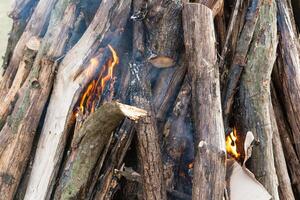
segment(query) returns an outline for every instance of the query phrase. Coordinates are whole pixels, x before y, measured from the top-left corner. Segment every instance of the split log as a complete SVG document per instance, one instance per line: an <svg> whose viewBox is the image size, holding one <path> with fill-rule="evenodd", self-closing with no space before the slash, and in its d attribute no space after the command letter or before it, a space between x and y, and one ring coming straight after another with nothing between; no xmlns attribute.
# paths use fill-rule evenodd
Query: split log
<svg viewBox="0 0 300 200"><path fill-rule="evenodd" d="M1 137L0 160L7 160L0 163L0 169L1 172L10 176L13 182L8 182L3 179L0 180L1 188L0 193L8 199L12 199L21 178L22 174L26 167L31 150L37 127L45 105L51 90L58 61L54 59L64 54L66 45L67 45L70 33L76 20L76 10L77 4L66 0L59 0L55 7L50 19L49 26L41 46L32 66L32 61L21 63L16 76L7 96L5 96L5 102L1 102L1 120L5 123L3 128L0 133ZM33 40L31 49L38 49L39 41ZM12 114L5 121L9 108L12 108ZM26 57L32 50L27 49ZM12 101L16 101L15 105Z"/></svg>
<svg viewBox="0 0 300 200"><path fill-rule="evenodd" d="M122 104L113 102L111 103L106 103L88 117L84 122L76 135L80 135L80 142L73 148L66 164L57 189L56 188L55 199L86 199L88 188L88 184L92 177L92 172L99 157L106 145L113 132L124 118L127 117L133 120L136 120L147 115L146 111ZM73 140L77 140L75 137Z"/></svg>
<svg viewBox="0 0 300 200"><path fill-rule="evenodd" d="M13 23L12 28L9 34L8 44L6 50L4 57L3 62L2 68L5 70L6 69L13 52L13 51L23 32L29 19L30 19L31 15L33 12L38 1L39 0L15 0L12 7L12 11L9 13L9 17L13 19Z"/></svg>
<svg viewBox="0 0 300 200"><path fill-rule="evenodd" d="M136 128L138 140L138 151L142 177L143 199L147 199L151 200L158 199L164 200L167 198L165 185L163 177L163 168L161 150L155 117L151 102L151 91L150 82L147 78L149 71L150 64L145 63L145 56L148 52L146 51L148 47L144 42L145 35L143 23L135 20L134 29L134 36L133 49L134 47L133 57L131 65L131 79L130 90L131 104L146 110L148 111L148 116L138 121ZM142 7L143 3L144 2L134 1L134 8L135 10ZM150 36L147 41L150 46L149 40Z"/></svg>
<svg viewBox="0 0 300 200"><path fill-rule="evenodd" d="M0 99L2 102L3 98L8 91L11 86L17 71L20 62L25 52L25 46L28 40L33 37L43 37L48 25L50 15L53 8L57 0L40 0L35 9L22 35L16 45L13 52L8 65L4 72L3 76L0 80Z"/></svg>
<svg viewBox="0 0 300 200"><path fill-rule="evenodd" d="M181 15L182 5L180 1L158 0L151 0L148 6L148 11L146 17L144 21L148 36L148 44L149 52L147 56L148 61L154 66L157 67L162 68L174 66L177 62L182 48L182 39L179 39L182 37L181 20Z"/></svg>
<svg viewBox="0 0 300 200"><path fill-rule="evenodd" d="M280 134L278 129L274 111L271 101L270 103L270 114L272 126L273 133L273 137L272 140L274 157L276 172L278 179L279 189L278 187L279 192L280 200L295 200L291 184L291 181L289 176L283 149L280 137Z"/></svg>
<svg viewBox="0 0 300 200"><path fill-rule="evenodd" d="M225 130L227 130L229 125L229 115L231 112L232 107L238 83L239 83L240 77L245 66L247 61L246 60L247 54L249 50L253 35L255 30L258 19L260 9L262 0L252 0L246 16L246 20L237 43L236 50L234 54L233 62L229 70L228 78L222 91L222 107L223 111L224 121Z"/></svg>
<svg viewBox="0 0 300 200"><path fill-rule="evenodd" d="M291 131L290 125L288 123L286 116L283 111L283 108L277 95L274 87L271 88L272 94L272 102L276 119L278 129L280 133L280 136L284 152L284 157L285 155L287 165L290 173L289 173L291 180L292 186L295 187L296 191L300 194L300 162L297 156L291 137L292 136Z"/></svg>
<svg viewBox="0 0 300 200"><path fill-rule="evenodd" d="M299 44L299 40L293 30L291 20L287 6L286 1L276 1L278 9L278 26L280 34L280 55L283 61L283 65L279 68L277 73L278 79L275 84L279 86L284 95L283 98L284 106L287 113L287 118L292 129L293 141L294 141L298 158L300 158L300 104L297 102L300 102L300 68L299 70L300 63L300 59L299 57L300 53Z"/></svg>
<svg viewBox="0 0 300 200"><path fill-rule="evenodd" d="M273 199L279 199L278 192L278 183L275 169L272 142L272 129L269 109L270 85L271 74L276 57L277 41L276 7L275 0L270 1L263 1L262 6L258 14L259 18L254 32L252 44L247 55L248 59L245 66L244 72L242 76L239 91L239 114L236 115L236 126L238 131L241 131L239 135L241 139L245 138L245 134L249 131L253 132L254 135L258 141L258 145L254 146L251 161L251 170L259 181L264 185L268 192L272 195Z"/></svg>
<svg viewBox="0 0 300 200"><path fill-rule="evenodd" d="M215 40L213 18L211 10L204 5L192 3L188 3L184 5L183 14L183 19L185 46L189 65L188 71L191 76L193 119L195 126L195 134L197 150L195 160L193 176L193 199L222 199L225 187L225 142L221 106L219 82L219 71L216 62L217 58L215 44ZM197 36L202 35L202 37Z"/></svg>
<svg viewBox="0 0 300 200"><path fill-rule="evenodd" d="M88 77L88 72L95 73L97 69L92 67L85 70L83 65L94 55L99 48L103 51L98 55L99 63L105 62L105 55L108 53L107 44L112 43L117 44L120 38L128 18L130 8L131 0L123 0L119 1L113 0L111 1L103 1L97 11L93 20L84 34L75 46L68 53L63 60L59 67L56 80L48 108L36 153L32 171L26 194L25 199L48 199L51 193L53 186L61 161L66 142L68 125L70 118L73 118L73 112L74 106L77 102L80 94L92 77Z"/></svg>

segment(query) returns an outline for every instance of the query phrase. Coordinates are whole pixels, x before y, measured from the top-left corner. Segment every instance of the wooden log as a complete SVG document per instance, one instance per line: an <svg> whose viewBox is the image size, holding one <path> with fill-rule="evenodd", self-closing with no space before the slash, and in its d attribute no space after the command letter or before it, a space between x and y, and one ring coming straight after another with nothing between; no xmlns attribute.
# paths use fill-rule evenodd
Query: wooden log
<svg viewBox="0 0 300 200"><path fill-rule="evenodd" d="M9 13L9 17L13 19L13 23L12 28L9 34L8 44L6 50L3 60L3 64L2 67L4 70L6 69L13 52L13 51L23 32L25 28L27 23L29 20L38 1L36 0L15 0L12 6L12 11Z"/></svg>
<svg viewBox="0 0 300 200"><path fill-rule="evenodd" d="M14 182L6 182L4 178L0 180L1 186L0 194L8 199L12 199L21 178L22 174L26 168L36 130L45 105L51 90L57 65L57 56L61 56L64 52L71 31L76 20L76 10L77 4L72 1L63 0L59 0L50 19L50 24L35 60L33 66L26 65L27 69L21 66L18 70L18 75L9 91L10 96L6 96L7 104L1 104L1 109L8 110L5 106L12 107L12 113L5 122L4 126L0 133L1 137L0 160L4 160L0 164L0 171L4 174L8 174ZM34 40L31 49L38 49L39 42ZM0 114L3 116L7 115L5 112ZM16 100L16 103L12 105L13 100ZM25 64L31 64L34 62L28 62Z"/></svg>
<svg viewBox="0 0 300 200"><path fill-rule="evenodd" d="M169 67L173 66L178 62L178 58L180 54L182 48L181 29L181 15L182 5L180 1L156 0L151 0L148 6L148 10L145 21L146 34L147 34L149 51L146 56L148 60L153 66L161 68Z"/></svg>
<svg viewBox="0 0 300 200"><path fill-rule="evenodd" d="M126 116L127 117L133 120L137 120L142 117L146 117L146 111L122 104L113 102L111 103L106 103L88 117L84 122L79 130L78 130L81 137L80 142L72 151L66 164L55 193L55 199L86 199L88 188L88 184L92 177L94 168L101 153L105 147L112 133ZM76 141L76 138L72 139Z"/></svg>
<svg viewBox="0 0 300 200"><path fill-rule="evenodd" d="M13 52L6 70L5 69L4 74L0 81L0 99L2 102L3 98L8 91L13 81L17 71L20 62L25 52L25 46L29 39L33 37L43 37L48 25L50 15L53 8L57 0L40 0L37 5L30 19L27 24L25 29L22 35L16 45Z"/></svg>
<svg viewBox="0 0 300 200"><path fill-rule="evenodd" d="M281 200L294 200L295 198L293 192L290 178L288 172L288 170L281 141L280 136L279 130L278 129L274 111L271 101L270 104L270 114L272 126L273 133L273 137L272 140L274 157L276 172L278 179L279 189L279 196Z"/></svg>
<svg viewBox="0 0 300 200"><path fill-rule="evenodd" d="M288 123L286 116L283 111L283 107L277 95L274 87L271 88L272 96L272 102L276 119L278 129L280 133L280 136L282 144L284 155L286 159L287 166L289 170L289 174L291 179L292 186L294 187L298 194L300 194L300 162L297 156L291 137L292 136L291 131L290 125Z"/></svg>
<svg viewBox="0 0 300 200"><path fill-rule="evenodd" d="M150 82L147 78L150 65L143 62L145 58L147 47L144 43L145 31L142 22L136 21L134 25L134 39L133 48L134 46L133 59L131 65L131 73L130 90L131 104L144 109L148 111L148 116L138 121L136 128L138 140L138 148L137 146L141 167L143 199L159 199L164 200L167 198L165 185L163 177L163 168L161 150L155 117L155 115L152 109L151 98L151 91ZM141 7L143 2L134 1L134 8L136 9Z"/></svg>
<svg viewBox="0 0 300 200"><path fill-rule="evenodd" d="M68 123L73 116L73 109L78 100L79 96L84 88L89 82L91 77L88 77L88 72L95 73L95 68L91 68L84 70L84 65L95 53L100 47L102 52L98 55L100 63L105 61L105 54L109 50L105 47L110 43L117 44L120 38L128 18L130 8L131 0L123 0L119 1L114 0L110 1L103 1L100 5L94 19L84 34L75 46L70 50L61 63L57 73L56 81L47 111L43 128L37 149L34 163L26 194L25 199L49 199L61 161L66 142L67 132L64 128L68 129Z"/></svg>
<svg viewBox="0 0 300 200"><path fill-rule="evenodd" d="M228 77L226 82L222 91L222 105L224 120L224 126L227 131L229 124L229 115L231 112L232 107L235 93L236 93L236 89L240 79L243 69L246 64L246 57L249 50L252 39L256 26L258 20L259 12L262 0L252 0L249 8L247 12L246 19L237 44L236 50L234 54L233 62L229 70Z"/></svg>
<svg viewBox="0 0 300 200"><path fill-rule="evenodd" d="M274 199L279 199L278 192L278 183L275 169L272 142L272 130L269 107L271 73L273 68L276 57L277 41L278 43L277 33L276 6L275 1L263 1L259 14L259 19L256 26L253 37L253 41L247 55L248 60L247 60L241 80L239 91L239 96L238 100L239 106L238 114L236 116L236 125L241 140L245 138L247 132L251 131L258 140L258 144L253 149L250 165L250 168L256 177L264 186Z"/></svg>
<svg viewBox="0 0 300 200"><path fill-rule="evenodd" d="M193 176L193 199L222 199L224 193L225 183L225 142L221 106L219 82L219 72L216 63L217 58L216 53L213 18L211 10L204 5L193 3L188 3L184 5L183 14L183 23L186 53L189 60L189 66L188 71L191 76L193 119L195 126L195 140L197 148ZM202 37L198 37L201 33Z"/></svg>
<svg viewBox="0 0 300 200"><path fill-rule="evenodd" d="M283 61L283 66L278 69L278 83L274 83L279 86L284 95L283 100L285 109L287 113L287 118L292 129L293 141L294 141L298 158L300 158L300 117L298 113L300 113L300 106L298 102L300 101L300 94L299 90L300 86L300 61L299 54L300 56L299 41L296 34L293 31L291 19L289 14L287 6L286 1L276 1L278 9L278 26L280 34L280 43L279 47L281 56Z"/></svg>

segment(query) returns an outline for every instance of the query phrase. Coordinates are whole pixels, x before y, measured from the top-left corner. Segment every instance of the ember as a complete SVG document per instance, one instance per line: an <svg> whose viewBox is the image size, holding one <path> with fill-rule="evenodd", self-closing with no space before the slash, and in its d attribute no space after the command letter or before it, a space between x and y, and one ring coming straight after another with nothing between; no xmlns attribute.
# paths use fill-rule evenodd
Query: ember
<svg viewBox="0 0 300 200"><path fill-rule="evenodd" d="M100 99L101 95L103 92L105 88L108 81L113 79L113 74L115 66L119 64L119 60L118 56L116 52L112 47L112 46L108 45L108 47L112 55L112 56L103 66L99 74L97 79L93 79L89 84L86 89L80 101L79 108L82 114L89 113L93 113L97 104L97 103ZM91 58L89 68L96 68L99 63L97 59L95 58ZM104 75L105 71L108 74Z"/></svg>
<svg viewBox="0 0 300 200"><path fill-rule="evenodd" d="M236 129L234 128L232 132L226 137L226 149L227 153L237 159L240 155L237 151L237 145L236 143L238 139L237 136Z"/></svg>

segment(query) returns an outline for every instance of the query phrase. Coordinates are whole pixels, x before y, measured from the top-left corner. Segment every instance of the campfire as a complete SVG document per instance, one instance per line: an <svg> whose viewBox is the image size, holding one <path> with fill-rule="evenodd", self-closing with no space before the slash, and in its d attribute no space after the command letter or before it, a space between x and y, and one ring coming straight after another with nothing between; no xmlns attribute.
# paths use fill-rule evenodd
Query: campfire
<svg viewBox="0 0 300 200"><path fill-rule="evenodd" d="M300 75L299 20L293 18L300 12L299 6L286 0L250 0L246 1L202 0L93 0L80 1L60 0L15 0L10 16L13 22L0 78L0 200L22 199L27 200L86 200L142 199L151 200L254 200L294 200L300 197L300 88Z"/></svg>

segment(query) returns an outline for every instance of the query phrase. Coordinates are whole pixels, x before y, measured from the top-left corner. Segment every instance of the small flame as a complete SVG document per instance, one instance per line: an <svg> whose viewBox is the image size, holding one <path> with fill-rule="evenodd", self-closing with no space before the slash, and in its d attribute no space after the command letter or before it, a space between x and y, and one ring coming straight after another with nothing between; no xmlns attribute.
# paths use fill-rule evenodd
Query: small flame
<svg viewBox="0 0 300 200"><path fill-rule="evenodd" d="M79 110L83 113L89 112L92 113L95 111L96 104L104 90L108 81L112 79L115 66L119 64L119 59L116 52L112 47L111 45L107 45L112 55L112 59L110 57L106 64L104 64L99 74L98 78L91 81L87 87L81 98L79 105ZM98 62L97 58L92 58L88 67L90 69L95 69L99 64L99 60ZM91 73L95 70L91 70L87 72L89 77L93 75ZM104 77L103 75L105 71L107 71L107 73ZM74 114L77 115L78 113Z"/></svg>
<svg viewBox="0 0 300 200"><path fill-rule="evenodd" d="M234 128L232 132L226 137L226 149L227 153L231 155L232 156L237 159L240 155L237 151L237 146L236 141L238 140L236 130L236 128Z"/></svg>

